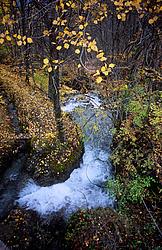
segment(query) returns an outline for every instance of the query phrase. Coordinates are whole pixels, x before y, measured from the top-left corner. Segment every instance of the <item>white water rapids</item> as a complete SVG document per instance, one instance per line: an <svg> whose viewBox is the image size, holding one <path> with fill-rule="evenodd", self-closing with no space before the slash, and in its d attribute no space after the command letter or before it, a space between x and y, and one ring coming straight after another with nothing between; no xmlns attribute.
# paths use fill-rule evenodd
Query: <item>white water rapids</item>
<svg viewBox="0 0 162 250"><path fill-rule="evenodd" d="M65 216L67 217L72 213L82 208L112 207L114 202L113 198L108 193L104 186L104 182L111 177L111 165L109 160L111 139L111 135L110 131L111 125L111 120L108 116L108 113L101 108L102 101L94 94L90 94L88 95L77 95L71 98L62 108L63 111L71 113L74 119L81 127L85 136L85 141L84 145L85 151L79 168L74 170L71 174L69 179L62 183L56 184L45 187L38 186L31 178L20 192L18 201L19 205L24 207L27 209L32 209L45 216L54 212L63 211Z"/></svg>

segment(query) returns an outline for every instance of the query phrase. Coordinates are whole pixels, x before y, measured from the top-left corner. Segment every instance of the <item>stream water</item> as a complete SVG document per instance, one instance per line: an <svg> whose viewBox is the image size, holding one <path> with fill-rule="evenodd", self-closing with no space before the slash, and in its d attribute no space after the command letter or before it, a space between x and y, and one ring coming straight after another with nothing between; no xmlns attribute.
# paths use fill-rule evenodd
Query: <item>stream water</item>
<svg viewBox="0 0 162 250"><path fill-rule="evenodd" d="M0 220L7 215L9 211L13 208L15 201L18 197L19 189L19 184L22 180L23 170L27 157L27 148L25 139L21 139L21 141L19 140L17 147L19 144L19 149L17 149L17 154L15 154L12 160L10 167L8 168L0 179ZM22 132L19 123L16 110L14 106L11 102L7 97L8 96L4 96L5 101L8 108L8 110L10 117L12 125L16 134L16 135L20 136L21 132Z"/></svg>
<svg viewBox="0 0 162 250"><path fill-rule="evenodd" d="M71 174L69 179L62 183L56 184L46 187L42 187L38 185L31 179L28 180L24 188L19 192L19 198L17 201L19 205L28 209L32 209L44 216L48 215L54 212L63 212L66 218L67 216L81 208L111 207L114 205L114 201L105 188L104 183L112 176L112 168L109 159L110 153L110 146L112 138L110 132L112 124L109 116L110 114L102 109L102 102L96 94L88 94L86 95L76 95L71 98L62 106L62 110L70 113L75 121L81 126L84 136L84 144L85 152L80 163L80 167L74 170Z"/></svg>

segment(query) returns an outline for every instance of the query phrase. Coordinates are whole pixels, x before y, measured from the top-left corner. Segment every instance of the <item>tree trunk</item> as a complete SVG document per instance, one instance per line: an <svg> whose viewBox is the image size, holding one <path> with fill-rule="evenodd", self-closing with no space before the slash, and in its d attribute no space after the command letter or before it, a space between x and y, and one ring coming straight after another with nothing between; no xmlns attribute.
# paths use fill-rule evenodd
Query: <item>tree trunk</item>
<svg viewBox="0 0 162 250"><path fill-rule="evenodd" d="M54 109L56 124L57 124L58 134L60 142L64 142L65 140L64 135L64 131L62 119L61 114L60 98L59 91L59 66L56 70L53 65L52 60L59 60L59 53L56 49L56 44L55 46L57 33L55 32L55 28L54 26L51 34L49 37L50 55L50 61L52 68L52 72L49 73L48 93L49 98L53 101L54 105ZM52 23L51 22L50 27L52 27Z"/></svg>
<svg viewBox="0 0 162 250"><path fill-rule="evenodd" d="M54 106L54 110L55 118L57 126L58 134L60 142L64 142L65 138L64 137L64 131L62 119L61 114L60 100L59 91L59 69L55 70L53 68L52 72L49 73L48 94L49 98L53 101Z"/></svg>
<svg viewBox="0 0 162 250"><path fill-rule="evenodd" d="M52 72L49 73L48 92L48 97L53 101L54 107L54 111L55 117L58 133L58 135L60 142L64 142L65 141L64 130L61 113L60 101L59 90L59 68L55 69L53 65L52 60L58 60L59 58L59 54L57 50L56 51L56 46L53 42L57 43L57 41L56 39L58 31L56 33L56 30L57 26L54 26L52 23L56 16L56 11L54 6L51 8L46 16L44 16L44 22L49 31L50 29L51 31L51 33L49 37L49 43L50 63L52 68ZM40 11L43 6L38 2L40 1L34 1L36 8L38 8ZM52 2L52 0L49 1Z"/></svg>
<svg viewBox="0 0 162 250"><path fill-rule="evenodd" d="M21 23L22 27L22 31L24 37L25 36L27 35L27 22L26 24L27 17L26 13L28 9L27 3L23 0L21 1L20 2L20 10L22 19ZM26 75L26 82L29 83L30 73L29 55L29 46L27 42L27 38L25 39L26 45L23 47L25 47L24 56L25 72L26 72L25 77Z"/></svg>

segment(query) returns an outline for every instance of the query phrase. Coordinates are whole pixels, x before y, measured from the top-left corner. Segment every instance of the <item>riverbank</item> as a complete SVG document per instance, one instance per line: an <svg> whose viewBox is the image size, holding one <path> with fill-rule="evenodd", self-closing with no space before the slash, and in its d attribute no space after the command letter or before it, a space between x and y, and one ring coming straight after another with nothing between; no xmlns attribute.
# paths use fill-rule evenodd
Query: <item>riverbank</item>
<svg viewBox="0 0 162 250"><path fill-rule="evenodd" d="M27 169L28 173L39 183L49 184L53 182L58 182L58 180L65 180L70 173L68 168L74 168L74 165L77 165L83 149L81 139L81 134L79 129L67 114L63 114L64 133L66 139L64 143L60 143L56 126L52 103L44 93L40 91L37 87L27 84L14 73L9 67L2 65L0 69L1 75L1 87L5 93L6 97L10 99L14 106L19 124L20 128L22 131L22 137L28 138L30 154L28 158Z"/></svg>

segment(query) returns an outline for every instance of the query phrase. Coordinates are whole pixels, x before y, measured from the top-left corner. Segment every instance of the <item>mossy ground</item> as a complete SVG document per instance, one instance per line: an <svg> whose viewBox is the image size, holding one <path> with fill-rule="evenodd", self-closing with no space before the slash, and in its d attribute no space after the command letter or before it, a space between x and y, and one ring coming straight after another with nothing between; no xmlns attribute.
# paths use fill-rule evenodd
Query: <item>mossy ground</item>
<svg viewBox="0 0 162 250"><path fill-rule="evenodd" d="M151 250L160 249L161 243L161 239L156 229L155 225L151 219L147 211L140 205L130 205L127 208L127 214L121 214L108 208L103 209L103 208L87 210L81 210L74 214L69 220L66 232L65 239L65 249L72 250L98 250L131 249L147 249Z"/></svg>
<svg viewBox="0 0 162 250"><path fill-rule="evenodd" d="M100 209L81 210L74 214L69 221L67 228L65 239L66 239L66 249L75 250L73 249L82 250L106 250L111 249L109 250L116 249L122 249L126 242L125 242L127 234L127 230L125 222L122 217L117 214L116 212L111 209L107 208L98 208Z"/></svg>

